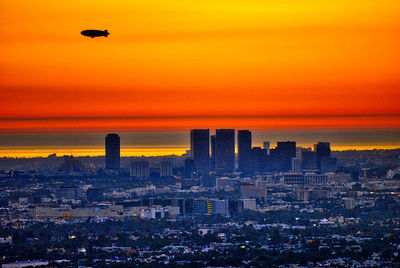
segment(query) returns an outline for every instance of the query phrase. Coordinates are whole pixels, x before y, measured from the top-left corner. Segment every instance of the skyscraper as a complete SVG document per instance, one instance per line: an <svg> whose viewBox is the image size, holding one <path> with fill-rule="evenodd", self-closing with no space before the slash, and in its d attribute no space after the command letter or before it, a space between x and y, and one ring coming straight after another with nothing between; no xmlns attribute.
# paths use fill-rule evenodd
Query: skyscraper
<svg viewBox="0 0 400 268"><path fill-rule="evenodd" d="M186 158L184 162L184 168L185 176L189 178L191 178L193 176L194 168L194 163L193 159L190 158Z"/></svg>
<svg viewBox="0 0 400 268"><path fill-rule="evenodd" d="M282 171L287 171L291 170L291 159L296 156L296 142L286 141L288 142L278 142L277 145L276 149L278 154L277 155L279 158L279 169Z"/></svg>
<svg viewBox="0 0 400 268"><path fill-rule="evenodd" d="M172 176L173 174L173 169L172 160L170 159L164 159L161 161L160 174L161 177L166 176Z"/></svg>
<svg viewBox="0 0 400 268"><path fill-rule="evenodd" d="M321 169L321 162L322 158L327 158L331 156L330 142L318 142L318 143L314 145L314 151L316 152L317 156L317 167L320 171Z"/></svg>
<svg viewBox="0 0 400 268"><path fill-rule="evenodd" d="M250 169L251 156L252 138L251 132L248 130L238 130L238 167L239 171L244 172L248 172Z"/></svg>
<svg viewBox="0 0 400 268"><path fill-rule="evenodd" d="M116 134L108 134L105 139L106 159L106 169L113 170L119 170L120 168L120 137Z"/></svg>
<svg viewBox="0 0 400 268"><path fill-rule="evenodd" d="M210 166L210 170L214 172L215 170L215 143L216 137L215 135L211 135L211 149Z"/></svg>
<svg viewBox="0 0 400 268"><path fill-rule="evenodd" d="M312 151L302 150L301 153L302 165L302 169L305 170L316 170L317 168L317 156L316 152Z"/></svg>
<svg viewBox="0 0 400 268"><path fill-rule="evenodd" d="M250 152L249 171L257 173L261 172L266 171L267 165L267 161L268 157L267 150L260 147L253 147Z"/></svg>
<svg viewBox="0 0 400 268"><path fill-rule="evenodd" d="M317 166L320 172L322 173L331 172L335 172L337 168L337 159L331 157L331 152L330 143L328 142L318 142L318 143L314 145L314 151L316 152L317 158Z"/></svg>
<svg viewBox="0 0 400 268"><path fill-rule="evenodd" d="M191 157L194 161L194 171L201 175L205 175L209 173L210 152L209 129L191 129Z"/></svg>
<svg viewBox="0 0 400 268"><path fill-rule="evenodd" d="M235 144L235 133L234 129L216 129L216 140L215 144L216 150L216 173L218 174L229 173L234 172Z"/></svg>

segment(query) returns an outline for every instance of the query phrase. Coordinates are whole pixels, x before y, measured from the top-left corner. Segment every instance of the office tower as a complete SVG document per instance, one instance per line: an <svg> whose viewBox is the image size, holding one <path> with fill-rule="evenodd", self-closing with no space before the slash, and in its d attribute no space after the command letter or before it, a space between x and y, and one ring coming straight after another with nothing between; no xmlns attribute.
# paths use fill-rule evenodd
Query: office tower
<svg viewBox="0 0 400 268"><path fill-rule="evenodd" d="M211 205L211 203L209 203L208 199L202 198L200 199L194 199L193 202L193 214L198 215L211 215L212 210Z"/></svg>
<svg viewBox="0 0 400 268"><path fill-rule="evenodd" d="M277 145L276 149L278 154L279 160L279 170L282 171L289 171L291 168L291 159L296 156L296 142L292 142L289 141L285 142L278 142Z"/></svg>
<svg viewBox="0 0 400 268"><path fill-rule="evenodd" d="M234 172L235 147L235 133L234 129L217 129L216 132L215 150L216 152L215 157L216 155L216 173L219 174L230 173Z"/></svg>
<svg viewBox="0 0 400 268"><path fill-rule="evenodd" d="M263 149L266 150L268 155L270 154L270 142L268 141L264 141L263 144Z"/></svg>
<svg viewBox="0 0 400 268"><path fill-rule="evenodd" d="M317 170L317 156L316 152L311 151L307 151L303 149L301 152L302 168L302 170Z"/></svg>
<svg viewBox="0 0 400 268"><path fill-rule="evenodd" d="M150 166L148 161L144 159L139 159L141 160L134 161L131 163L130 168L130 176L140 178L146 178L150 177Z"/></svg>
<svg viewBox="0 0 400 268"><path fill-rule="evenodd" d="M301 160L302 159L295 157L291 159L291 170L292 172L297 173L302 171L301 166Z"/></svg>
<svg viewBox="0 0 400 268"><path fill-rule="evenodd" d="M225 216L223 217L229 216L229 204L228 200L210 199L205 199L201 198L199 199L194 199L193 206L193 213L199 215L218 215Z"/></svg>
<svg viewBox="0 0 400 268"><path fill-rule="evenodd" d="M108 134L105 139L106 155L106 169L113 170L119 170L120 168L120 137L116 134Z"/></svg>
<svg viewBox="0 0 400 268"><path fill-rule="evenodd" d="M318 142L318 143L314 145L314 151L316 152L317 158L317 167L320 171L321 169L321 162L322 158L330 157L331 155L330 143L328 142Z"/></svg>
<svg viewBox="0 0 400 268"><path fill-rule="evenodd" d="M161 177L168 176L172 176L173 174L172 160L170 159L163 159L161 162L160 175Z"/></svg>
<svg viewBox="0 0 400 268"><path fill-rule="evenodd" d="M250 170L251 157L252 137L251 132L248 130L238 130L238 167L239 171L244 172L249 172Z"/></svg>
<svg viewBox="0 0 400 268"><path fill-rule="evenodd" d="M337 168L337 158L327 157L322 157L321 160L321 164L320 171L321 173L336 172Z"/></svg>
<svg viewBox="0 0 400 268"><path fill-rule="evenodd" d="M194 163L193 159L190 158L186 158L184 162L184 166L185 174L186 177L191 178L193 176L194 170Z"/></svg>
<svg viewBox="0 0 400 268"><path fill-rule="evenodd" d="M63 162L61 166L58 170L60 172L66 173L67 174L77 172L81 172L83 171L83 167L82 163L78 160L77 160L72 156L64 155L63 158Z"/></svg>
<svg viewBox="0 0 400 268"><path fill-rule="evenodd" d="M210 166L210 170L214 172L215 170L215 145L216 137L215 135L211 135L211 149Z"/></svg>
<svg viewBox="0 0 400 268"><path fill-rule="evenodd" d="M228 200L212 199L208 200L211 202L211 214L225 216L223 217L228 217L229 215L229 204Z"/></svg>
<svg viewBox="0 0 400 268"><path fill-rule="evenodd" d="M265 168L265 171L280 171L280 158L278 150L275 147L274 149L270 149L270 152L268 156L267 154L267 164Z"/></svg>
<svg viewBox="0 0 400 268"><path fill-rule="evenodd" d="M199 175L205 175L209 173L210 152L209 131L208 129L192 129L191 132L191 157L194 161L194 171Z"/></svg>
<svg viewBox="0 0 400 268"><path fill-rule="evenodd" d="M260 147L253 147L250 152L250 163L249 170L253 172L258 173L265 171L266 171L268 154L267 155L267 150L263 149Z"/></svg>

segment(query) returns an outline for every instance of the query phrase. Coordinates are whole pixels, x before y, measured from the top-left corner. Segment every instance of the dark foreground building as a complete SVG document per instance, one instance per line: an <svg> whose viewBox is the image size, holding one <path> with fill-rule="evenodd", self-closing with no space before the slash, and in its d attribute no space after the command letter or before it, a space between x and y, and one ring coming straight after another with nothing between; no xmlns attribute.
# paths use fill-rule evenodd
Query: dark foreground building
<svg viewBox="0 0 400 268"><path fill-rule="evenodd" d="M215 150L216 152L216 173L219 174L230 173L234 172L235 145L235 133L234 129L217 129L216 132Z"/></svg>
<svg viewBox="0 0 400 268"><path fill-rule="evenodd" d="M194 171L201 175L205 175L209 173L210 152L209 129L193 129L190 134L191 150L191 157L194 162Z"/></svg>
<svg viewBox="0 0 400 268"><path fill-rule="evenodd" d="M314 145L314 151L316 152L317 160L317 167L320 171L321 169L322 158L327 158L331 156L330 142L319 142L318 143Z"/></svg>
<svg viewBox="0 0 400 268"><path fill-rule="evenodd" d="M250 131L248 130L238 130L238 167L239 171L244 172L249 172L251 164L250 163L252 148L252 136Z"/></svg>
<svg viewBox="0 0 400 268"><path fill-rule="evenodd" d="M120 168L120 137L116 134L108 134L105 139L106 155L106 169L111 170L119 170Z"/></svg>

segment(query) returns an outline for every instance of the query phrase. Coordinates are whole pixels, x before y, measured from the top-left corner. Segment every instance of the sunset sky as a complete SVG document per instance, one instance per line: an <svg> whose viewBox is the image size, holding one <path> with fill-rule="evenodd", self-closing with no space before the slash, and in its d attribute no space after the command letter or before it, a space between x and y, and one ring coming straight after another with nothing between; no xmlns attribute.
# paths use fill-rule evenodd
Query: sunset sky
<svg viewBox="0 0 400 268"><path fill-rule="evenodd" d="M50 1L0 0L0 133L129 131L184 130L201 127L214 128L228 127L262 130L310 129L400 129L400 2L396 0L347 0L307 1L303 0L191 1L160 0L148 1ZM84 29L108 29L111 35L92 39L79 34Z"/></svg>

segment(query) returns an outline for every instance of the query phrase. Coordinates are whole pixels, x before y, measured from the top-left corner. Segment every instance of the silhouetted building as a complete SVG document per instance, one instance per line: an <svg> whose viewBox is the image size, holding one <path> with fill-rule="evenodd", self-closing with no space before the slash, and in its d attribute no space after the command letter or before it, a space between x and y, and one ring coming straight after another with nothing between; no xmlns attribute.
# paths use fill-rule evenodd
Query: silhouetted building
<svg viewBox="0 0 400 268"><path fill-rule="evenodd" d="M268 155L267 150L263 149L260 147L253 147L250 152L250 161L249 170L253 172L258 173L262 172L266 170L267 162Z"/></svg>
<svg viewBox="0 0 400 268"><path fill-rule="evenodd" d="M336 172L337 168L337 160L336 158L328 157L322 157L321 160L321 166L320 171L321 173Z"/></svg>
<svg viewBox="0 0 400 268"><path fill-rule="evenodd" d="M201 175L205 175L209 173L210 152L209 131L208 129L192 129L191 132L191 157L194 161L194 171Z"/></svg>
<svg viewBox="0 0 400 268"><path fill-rule="evenodd" d="M235 147L235 133L234 129L216 129L216 145L215 143L216 151L216 174L230 173L234 172Z"/></svg>
<svg viewBox="0 0 400 268"><path fill-rule="evenodd" d="M248 130L238 130L238 170L242 172L249 172L251 168L251 157L252 137L251 132Z"/></svg>
<svg viewBox="0 0 400 268"><path fill-rule="evenodd" d="M134 161L131 163L130 168L130 176L140 178L146 178L150 177L150 166L148 161L144 159L139 159L141 160Z"/></svg>
<svg viewBox="0 0 400 268"><path fill-rule="evenodd" d="M61 166L58 170L60 172L68 174L76 172L81 172L83 171L83 167L82 163L78 160L76 160L72 155L70 156L67 155L63 156L63 162Z"/></svg>
<svg viewBox="0 0 400 268"><path fill-rule="evenodd" d="M278 160L279 170L282 171L289 171L291 168L291 159L296 156L296 142L286 141L288 142L278 142L276 148Z"/></svg>
<svg viewBox="0 0 400 268"><path fill-rule="evenodd" d="M302 166L302 170L317 170L317 153L313 151L309 151L303 150L301 152Z"/></svg>
<svg viewBox="0 0 400 268"><path fill-rule="evenodd" d="M189 158L186 158L184 162L184 166L185 174L186 177L192 177L194 172L194 163L193 159Z"/></svg>
<svg viewBox="0 0 400 268"><path fill-rule="evenodd" d="M106 169L113 170L119 170L120 168L120 137L116 134L108 134L105 139L106 155Z"/></svg>
<svg viewBox="0 0 400 268"><path fill-rule="evenodd" d="M317 167L320 171L321 169L321 159L324 157L330 157L331 155L330 143L328 142L318 142L318 143L314 145L314 151L316 152L317 158Z"/></svg>
<svg viewBox="0 0 400 268"><path fill-rule="evenodd" d="M280 160L279 156L278 151L275 147L274 149L270 149L270 152L268 156L267 157L267 164L265 168L266 171L278 171L280 168Z"/></svg>
<svg viewBox="0 0 400 268"><path fill-rule="evenodd" d="M166 176L172 176L173 174L172 160L168 159L164 159L161 161L160 174L161 177Z"/></svg>
<svg viewBox="0 0 400 268"><path fill-rule="evenodd" d="M211 149L210 166L210 171L215 171L215 151L216 137L215 135L211 135Z"/></svg>

